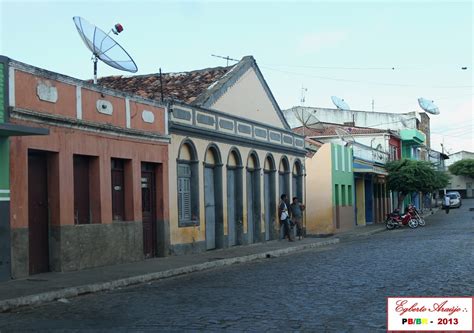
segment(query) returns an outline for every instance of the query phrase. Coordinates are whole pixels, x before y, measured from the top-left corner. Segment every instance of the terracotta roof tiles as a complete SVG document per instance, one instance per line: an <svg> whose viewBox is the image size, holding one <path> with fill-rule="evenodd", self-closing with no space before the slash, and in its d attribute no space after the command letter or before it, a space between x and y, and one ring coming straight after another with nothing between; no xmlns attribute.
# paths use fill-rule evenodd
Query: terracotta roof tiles
<svg viewBox="0 0 474 333"><path fill-rule="evenodd" d="M170 98L187 103L193 103L197 97L206 92L209 87L220 79L231 70L232 66L227 67L218 67L179 73L163 73L162 76L164 98ZM159 73L154 74L133 76L113 76L103 77L98 79L98 84L105 87L129 93L136 94L144 98L157 100L161 100L161 87Z"/></svg>

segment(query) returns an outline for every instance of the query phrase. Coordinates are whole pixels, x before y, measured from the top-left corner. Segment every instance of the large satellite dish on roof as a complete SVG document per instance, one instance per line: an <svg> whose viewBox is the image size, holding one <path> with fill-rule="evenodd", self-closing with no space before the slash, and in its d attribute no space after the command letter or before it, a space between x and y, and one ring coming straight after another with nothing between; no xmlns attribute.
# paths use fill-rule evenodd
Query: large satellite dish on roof
<svg viewBox="0 0 474 333"><path fill-rule="evenodd" d="M309 111L303 108L295 108L294 110L293 108L293 113L298 121L300 121L302 125L306 128L321 129L325 128L324 127L320 120L314 115L314 112Z"/></svg>
<svg viewBox="0 0 474 333"><path fill-rule="evenodd" d="M350 110L350 108L348 104L344 101L345 100L336 96L331 96L331 99L334 104L337 108L337 109L344 110Z"/></svg>
<svg viewBox="0 0 474 333"><path fill-rule="evenodd" d="M349 144L356 141L352 134L350 133L346 130L340 127L337 127L334 129L336 133L340 140L341 140L346 143L344 144Z"/></svg>
<svg viewBox="0 0 474 333"><path fill-rule="evenodd" d="M114 39L109 36L110 32L112 32L117 35L124 30L121 24L116 24L107 34L100 29L79 16L75 16L73 19L79 34L86 45L93 54L92 59L94 63L94 83L97 83L97 63L98 59L110 66L117 69L134 73L138 71L136 64L130 56Z"/></svg>
<svg viewBox="0 0 474 333"><path fill-rule="evenodd" d="M420 97L419 99L418 97L418 102L421 108L425 111L431 114L435 114L436 115L440 113L439 109L434 103L432 100L429 100L422 97Z"/></svg>

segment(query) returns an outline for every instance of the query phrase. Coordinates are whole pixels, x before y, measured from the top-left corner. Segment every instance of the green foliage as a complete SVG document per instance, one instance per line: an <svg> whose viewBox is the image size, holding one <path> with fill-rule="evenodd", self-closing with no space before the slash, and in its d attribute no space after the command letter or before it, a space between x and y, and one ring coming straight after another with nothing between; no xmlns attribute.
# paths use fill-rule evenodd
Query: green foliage
<svg viewBox="0 0 474 333"><path fill-rule="evenodd" d="M466 159L455 162L454 164L453 164L449 166L449 170L452 174L456 175L465 176L472 178L474 178L474 159Z"/></svg>
<svg viewBox="0 0 474 333"><path fill-rule="evenodd" d="M436 171L431 163L427 161L420 161L404 159L403 160L393 161L386 164L386 170L388 171L387 184L390 190L396 191L404 195L414 192L422 192L427 193L445 187L448 183L449 177L445 172Z"/></svg>

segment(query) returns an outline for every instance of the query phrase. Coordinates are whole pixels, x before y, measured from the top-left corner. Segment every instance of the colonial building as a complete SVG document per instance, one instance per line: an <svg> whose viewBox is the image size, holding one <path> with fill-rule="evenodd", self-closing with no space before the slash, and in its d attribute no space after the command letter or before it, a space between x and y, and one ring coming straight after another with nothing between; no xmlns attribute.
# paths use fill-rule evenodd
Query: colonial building
<svg viewBox="0 0 474 333"><path fill-rule="evenodd" d="M391 209L390 193L386 185L386 173L384 166L387 161L399 159L401 155L401 147L400 138L397 133L388 130L339 125L319 122L315 128L301 127L295 128L294 132L306 135L307 140L324 143L313 156L308 157L306 164L307 184L307 218L309 231L318 234L325 234L343 231L358 226L383 222L385 216ZM339 128L349 135L341 138L338 133Z"/></svg>
<svg viewBox="0 0 474 333"><path fill-rule="evenodd" d="M11 279L10 217L10 155L10 137L32 135L46 135L49 133L48 129L34 126L29 126L21 125L10 122L9 101L9 59L0 55L0 281Z"/></svg>
<svg viewBox="0 0 474 333"><path fill-rule="evenodd" d="M169 254L179 254L265 241L278 238L279 230L277 204L282 193L297 197L304 202L304 161L305 153L303 137L292 132L252 56L246 56L234 66L203 69L189 72L164 74L161 78L156 74L127 77L107 77L99 80L100 85L154 99L167 101L170 113L169 119L171 140L169 152L169 173L170 223Z"/></svg>
<svg viewBox="0 0 474 333"><path fill-rule="evenodd" d="M3 111L11 126L23 131L31 127L38 128L33 134L46 134L39 136L12 136L1 141L2 194L5 194L5 161L10 160L11 205L7 223L3 223L5 214L2 206L1 243L10 238L11 276L18 277L49 271L67 271L139 260L148 257L165 254L169 242L168 163L168 133L167 110L160 102L108 89L63 75L38 68L6 58L1 58L5 88L1 90ZM1 246L2 256L6 249Z"/></svg>

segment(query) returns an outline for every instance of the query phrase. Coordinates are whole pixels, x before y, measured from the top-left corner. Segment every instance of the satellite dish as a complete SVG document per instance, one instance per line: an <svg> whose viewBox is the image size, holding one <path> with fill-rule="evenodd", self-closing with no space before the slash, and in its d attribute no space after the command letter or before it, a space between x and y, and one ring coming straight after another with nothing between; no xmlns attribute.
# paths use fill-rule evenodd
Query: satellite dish
<svg viewBox="0 0 474 333"><path fill-rule="evenodd" d="M324 126L318 118L311 112L305 109L301 108L295 108L294 110L293 108L293 113L298 121L300 121L304 128L317 129L322 129L326 128Z"/></svg>
<svg viewBox="0 0 474 333"><path fill-rule="evenodd" d="M334 104L337 108L337 109L344 110L350 110L350 108L348 104L344 101L345 100L336 96L331 96L331 99Z"/></svg>
<svg viewBox="0 0 474 333"><path fill-rule="evenodd" d="M336 133L340 140L341 140L346 143L350 143L355 142L355 140L353 136L349 132L342 128L338 127L336 127L335 130Z"/></svg>
<svg viewBox="0 0 474 333"><path fill-rule="evenodd" d="M421 108L425 111L431 114L435 114L436 115L440 113L439 108L435 105L433 101L420 97L419 99L418 97L418 102Z"/></svg>
<svg viewBox="0 0 474 333"><path fill-rule="evenodd" d="M117 35L124 30L121 24L116 24L108 34L79 16L75 16L73 19L79 34L86 45L93 54L92 59L94 63L94 83L97 83L97 60L99 59L110 66L117 69L134 73L138 71L136 64L130 56L114 39L109 36L110 32L112 32Z"/></svg>

